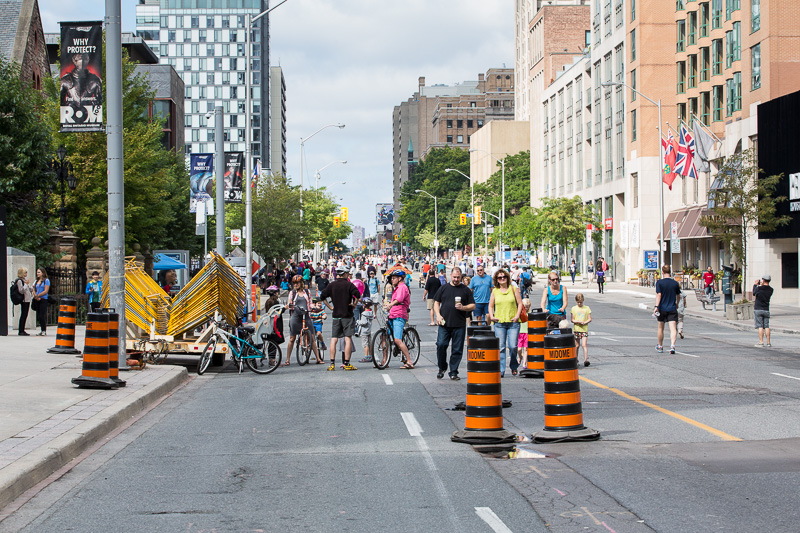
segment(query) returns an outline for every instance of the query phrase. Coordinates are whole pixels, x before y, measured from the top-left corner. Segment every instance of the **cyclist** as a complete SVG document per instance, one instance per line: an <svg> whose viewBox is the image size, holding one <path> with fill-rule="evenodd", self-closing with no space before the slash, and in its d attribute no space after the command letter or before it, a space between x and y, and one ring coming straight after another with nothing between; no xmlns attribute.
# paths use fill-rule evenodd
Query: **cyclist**
<svg viewBox="0 0 800 533"><path fill-rule="evenodd" d="M385 308L388 312L388 318L387 325L391 329L393 338L395 343L402 352L405 359L405 363L402 368L407 369L414 369L408 349L402 339L405 325L408 321L409 316L408 313L410 305L410 292L405 282L406 272L400 269L396 269L390 273L390 282L393 289L390 302L385 304Z"/></svg>
<svg viewBox="0 0 800 533"><path fill-rule="evenodd" d="M342 265L336 268L337 279L328 285L320 295L320 300L324 301L326 306L333 311L332 339L330 348L331 362L328 371L334 371L336 364L336 350L338 337L343 337L345 343L344 370L358 370L349 360L352 353L352 339L355 329L353 310L359 297L358 288L348 280L348 269ZM330 298L332 305L326 302Z"/></svg>
<svg viewBox="0 0 800 533"><path fill-rule="evenodd" d="M312 300L310 292L306 289L303 279L301 275L295 275L292 279L293 288L290 292L287 299L287 306L290 312L290 335L287 353L287 358L283 366L289 366L290 362L290 358L297 336L301 334L303 327L303 319L305 319L307 329L312 323L309 311ZM318 363L322 362L319 355L316 344L312 342L311 347Z"/></svg>

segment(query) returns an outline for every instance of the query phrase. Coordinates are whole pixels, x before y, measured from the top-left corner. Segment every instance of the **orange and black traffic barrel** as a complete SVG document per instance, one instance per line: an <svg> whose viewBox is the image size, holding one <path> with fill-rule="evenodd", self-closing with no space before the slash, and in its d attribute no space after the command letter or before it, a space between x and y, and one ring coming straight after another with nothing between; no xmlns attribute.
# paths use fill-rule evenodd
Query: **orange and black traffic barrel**
<svg viewBox="0 0 800 533"><path fill-rule="evenodd" d="M109 315L105 313L88 313L87 317L86 334L83 360L82 375L70 381L81 388L92 388L109 389L118 388L118 384L110 378L110 373L108 353L108 329Z"/></svg>
<svg viewBox="0 0 800 533"><path fill-rule="evenodd" d="M119 387L125 387L127 382L119 378L119 315L113 308L106 310L109 318L108 333L108 346L109 360L110 378L117 383Z"/></svg>
<svg viewBox="0 0 800 533"><path fill-rule="evenodd" d="M80 354L81 352L75 348L75 330L77 310L76 300L72 297L65 297L60 299L58 318L58 322L55 346L47 350L47 353Z"/></svg>
<svg viewBox="0 0 800 533"><path fill-rule="evenodd" d="M455 432L450 440L474 444L493 444L513 442L515 435L503 429L503 414L500 367L499 340L489 331L476 331L477 335L468 338L467 365L467 388L464 431Z"/></svg>
<svg viewBox="0 0 800 533"><path fill-rule="evenodd" d="M544 378L544 340L547 330L547 313L539 307L531 310L528 314L528 338L526 366L520 373L520 377L535 378Z"/></svg>
<svg viewBox="0 0 800 533"><path fill-rule="evenodd" d="M473 325L467 326L466 333L466 348L468 352L471 337L483 335L488 336L492 336L493 332L491 326L487 325Z"/></svg>
<svg viewBox="0 0 800 533"><path fill-rule="evenodd" d="M545 425L544 430L532 435L531 439L535 442L594 440L600 438L600 432L584 427L577 357L574 335L571 329L559 329L547 334L544 339L544 415Z"/></svg>

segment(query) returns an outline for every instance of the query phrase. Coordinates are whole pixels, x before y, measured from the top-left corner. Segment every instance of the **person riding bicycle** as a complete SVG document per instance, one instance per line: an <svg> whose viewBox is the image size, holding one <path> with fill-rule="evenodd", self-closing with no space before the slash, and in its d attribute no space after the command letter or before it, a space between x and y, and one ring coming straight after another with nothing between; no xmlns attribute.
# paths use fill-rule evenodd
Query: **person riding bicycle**
<svg viewBox="0 0 800 533"><path fill-rule="evenodd" d="M407 346L403 341L403 333L405 325L408 321L409 316L408 312L410 307L410 292L405 282L406 272L400 269L395 269L390 274L390 282L393 289L390 302L384 305L388 313L387 325L392 333L395 343L402 352L405 359L405 363L402 368L407 369L413 369L414 365L412 364Z"/></svg>
<svg viewBox="0 0 800 533"><path fill-rule="evenodd" d="M287 306L290 312L290 335L287 354L291 354L294 347L295 340L302 332L304 318L306 328L310 327L312 323L309 311L312 300L310 292L306 289L303 279L301 275L295 275L292 279L293 288L290 292L287 299ZM318 363L324 362L320 358L317 348L316 343L312 343L311 346ZM289 366L291 357L287 357L284 366Z"/></svg>

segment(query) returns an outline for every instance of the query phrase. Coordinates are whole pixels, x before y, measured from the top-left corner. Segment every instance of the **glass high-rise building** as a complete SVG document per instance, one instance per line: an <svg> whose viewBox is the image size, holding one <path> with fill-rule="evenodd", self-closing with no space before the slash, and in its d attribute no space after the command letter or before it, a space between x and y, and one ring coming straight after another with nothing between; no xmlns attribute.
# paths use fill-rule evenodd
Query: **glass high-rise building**
<svg viewBox="0 0 800 533"><path fill-rule="evenodd" d="M139 0L136 10L136 22L137 32L159 57L160 63L172 65L185 82L185 153L213 153L215 148L214 124L205 115L221 104L224 114L224 151L246 151L246 28L247 14L254 16L268 9L269 0ZM251 38L251 118L252 122L251 153L253 162L260 159L263 169L271 169L269 128L270 122L269 90L270 84L268 15L253 23Z"/></svg>

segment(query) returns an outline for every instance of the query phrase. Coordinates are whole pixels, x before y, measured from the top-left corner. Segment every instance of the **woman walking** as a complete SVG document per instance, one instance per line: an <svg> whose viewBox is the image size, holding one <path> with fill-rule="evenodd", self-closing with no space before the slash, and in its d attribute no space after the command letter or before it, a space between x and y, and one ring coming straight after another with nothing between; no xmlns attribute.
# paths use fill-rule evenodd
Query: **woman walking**
<svg viewBox="0 0 800 533"><path fill-rule="evenodd" d="M556 328L561 320L566 319L566 308L568 304L568 297L566 288L560 282L560 276L557 270L552 270L548 275L548 284L543 291L540 304L540 307L548 313L548 327Z"/></svg>
<svg viewBox="0 0 800 533"><path fill-rule="evenodd" d="M36 312L37 319L40 327L40 332L36 336L46 336L47 322L47 310L49 298L50 281L47 276L46 270L42 267L37 269L37 279L34 285L33 307Z"/></svg>
<svg viewBox="0 0 800 533"><path fill-rule="evenodd" d="M501 378L504 374L507 354L510 358L510 364L512 375L516 375L519 364L517 357L517 347L520 328L519 317L524 311L522 300L519 289L510 284L511 280L507 270L499 269L495 274L488 309L488 319L494 326L495 335L499 338L500 366Z"/></svg>

